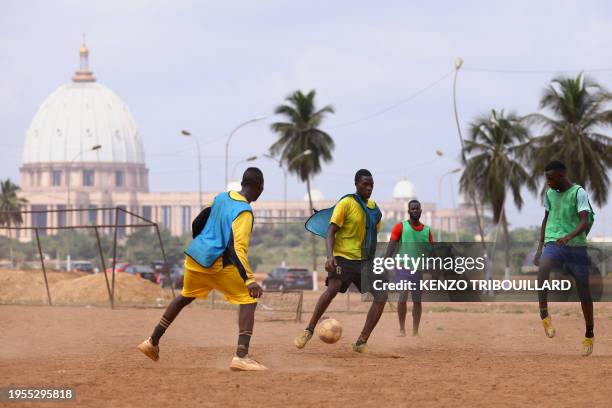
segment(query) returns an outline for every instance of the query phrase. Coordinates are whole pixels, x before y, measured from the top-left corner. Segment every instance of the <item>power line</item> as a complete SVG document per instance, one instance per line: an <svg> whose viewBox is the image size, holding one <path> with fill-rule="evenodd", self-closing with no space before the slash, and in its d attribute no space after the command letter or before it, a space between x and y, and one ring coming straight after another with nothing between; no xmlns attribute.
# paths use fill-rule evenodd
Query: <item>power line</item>
<svg viewBox="0 0 612 408"><path fill-rule="evenodd" d="M581 69L548 70L532 70L510 69L501 69L479 68L472 68L466 67L461 69L465 71L476 72L494 73L513 74L549 74L572 73L579 73L583 72L587 73L598 72L612 72L612 68Z"/></svg>
<svg viewBox="0 0 612 408"><path fill-rule="evenodd" d="M333 126L328 129L335 129L348 126L377 117L406 103L412 100L418 96L432 88L438 84L451 75L455 71L453 69L434 81L423 88L420 89L406 98L398 102L379 111L373 113L361 118Z"/></svg>

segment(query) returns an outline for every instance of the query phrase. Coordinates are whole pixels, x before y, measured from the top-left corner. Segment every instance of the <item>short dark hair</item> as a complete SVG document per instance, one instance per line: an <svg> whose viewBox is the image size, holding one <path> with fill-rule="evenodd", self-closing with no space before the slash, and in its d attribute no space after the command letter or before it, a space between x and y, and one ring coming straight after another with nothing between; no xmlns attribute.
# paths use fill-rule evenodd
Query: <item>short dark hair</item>
<svg viewBox="0 0 612 408"><path fill-rule="evenodd" d="M355 174L355 183L357 183L361 177L372 177L372 175L370 171L366 169L359 169Z"/></svg>
<svg viewBox="0 0 612 408"><path fill-rule="evenodd" d="M421 205L421 204L419 200L413 199L408 202L408 206L409 208L411 204L414 203L418 203L420 207Z"/></svg>
<svg viewBox="0 0 612 408"><path fill-rule="evenodd" d="M263 183L264 179L262 171L256 167L249 167L244 171L241 184L243 186L259 186Z"/></svg>
<svg viewBox="0 0 612 408"><path fill-rule="evenodd" d="M567 169L563 162L556 160L552 161L546 165L545 170L546 171L566 171Z"/></svg>

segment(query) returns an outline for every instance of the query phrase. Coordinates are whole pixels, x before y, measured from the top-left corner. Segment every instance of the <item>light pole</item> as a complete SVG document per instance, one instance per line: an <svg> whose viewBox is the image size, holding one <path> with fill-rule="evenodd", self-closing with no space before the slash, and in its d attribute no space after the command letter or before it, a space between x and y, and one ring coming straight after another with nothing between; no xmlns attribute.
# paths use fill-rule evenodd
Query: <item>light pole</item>
<svg viewBox="0 0 612 408"><path fill-rule="evenodd" d="M461 152L462 162L464 166L466 163L466 158L463 138L459 121L457 108L456 97L456 86L458 73L464 62L462 58L459 57L454 60L455 70L453 85L453 101L454 113L458 134L460 139L461 147ZM472 202L478 226L482 244L484 249L484 233L473 189L470 185L468 193Z"/></svg>
<svg viewBox="0 0 612 408"><path fill-rule="evenodd" d="M438 205L441 201L441 188L443 179L448 175L457 173L461 171L461 168L456 168L445 173L440 177L438 185ZM439 224L438 227L437 242L441 242L442 219L441 216L438 216L438 220Z"/></svg>
<svg viewBox="0 0 612 408"><path fill-rule="evenodd" d="M248 162L250 162L255 160L259 157L255 155L256 156L251 156L245 159L239 161L233 166L232 173L232 180L235 180L235 172L238 166L243 163ZM226 190L228 190L229 185L226 185Z"/></svg>
<svg viewBox="0 0 612 408"><path fill-rule="evenodd" d="M230 133L228 137L226 142L225 153L225 186L229 185L228 184L228 168L229 150L229 146L232 138L235 133L241 128L249 124L257 122L263 120L267 118L267 116L259 117L251 119L240 124L233 129Z"/></svg>
<svg viewBox="0 0 612 408"><path fill-rule="evenodd" d="M197 137L193 136L190 132L186 130L181 130L181 134L185 136L191 136L192 138L195 142L197 150L198 164L198 171L199 201L199 210L203 209L202 196L202 177L201 158L199 141L198 141Z"/></svg>
<svg viewBox="0 0 612 408"><path fill-rule="evenodd" d="M87 149L81 151L71 159L67 168L66 178L67 192L67 209L70 209L71 203L70 189L71 181L71 168L75 160L79 158L83 153L90 151L95 151L100 150L102 146L98 144L91 147Z"/></svg>
<svg viewBox="0 0 612 408"><path fill-rule="evenodd" d="M272 160L276 161L283 172L284 176L284 187L283 192L284 212L284 250L283 263L284 265L287 257L287 221L288 217L287 200L287 169L282 165L282 161L268 154L264 154L263 156ZM287 168L292 164L298 159L305 156L312 154L312 149L307 149L300 154L296 156L287 164Z"/></svg>
<svg viewBox="0 0 612 408"><path fill-rule="evenodd" d="M70 192L71 180L71 168L75 160L79 158L83 153L90 151L95 151L100 150L102 146L98 144L86 149L82 150L76 155L72 158L68 165L66 174L67 196L67 204L66 209L70 210L71 204L71 196ZM68 250L66 268L67 272L71 270L71 258L70 254L71 242L71 238L70 234L67 235L68 243ZM67 225L72 224L72 213L71 211L67 211L67 216L65 220Z"/></svg>

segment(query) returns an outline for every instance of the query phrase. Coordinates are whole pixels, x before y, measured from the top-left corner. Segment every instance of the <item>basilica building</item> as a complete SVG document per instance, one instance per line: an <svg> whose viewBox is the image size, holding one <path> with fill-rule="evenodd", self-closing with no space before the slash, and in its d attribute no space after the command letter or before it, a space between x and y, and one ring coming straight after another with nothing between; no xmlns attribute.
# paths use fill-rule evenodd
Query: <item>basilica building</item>
<svg viewBox="0 0 612 408"><path fill-rule="evenodd" d="M88 63L89 51L84 43L79 50L80 68L74 74L70 83L60 86L44 100L31 122L26 134L20 171L21 195L29 202L24 209L35 211L25 215L23 226L39 228L40 235L57 233L51 227L64 226L128 224L135 222L129 214L112 210L100 211L95 209L119 207L159 224L176 236L190 232L192 220L200 210L198 192L151 192L149 188L149 171L146 164L144 139L128 106L115 92L98 82ZM256 224L267 221L283 222L285 216L295 222L307 219L309 213L308 200L271 201L263 199L253 203ZM469 208L438 209L434 203L422 202L423 209L422 222L450 233L456 231L461 221L471 215ZM391 201L378 201L385 220L398 221L407 218L407 205L409 200L418 197L414 186L407 178L396 182ZM333 206L334 202L324 198L320 192L312 191L316 209ZM20 240L29 241L34 234L30 230L19 230L16 234ZM209 203L217 192L203 193L203 203ZM130 234L131 228L120 230L121 235ZM81 209L77 212L64 212L65 209Z"/></svg>

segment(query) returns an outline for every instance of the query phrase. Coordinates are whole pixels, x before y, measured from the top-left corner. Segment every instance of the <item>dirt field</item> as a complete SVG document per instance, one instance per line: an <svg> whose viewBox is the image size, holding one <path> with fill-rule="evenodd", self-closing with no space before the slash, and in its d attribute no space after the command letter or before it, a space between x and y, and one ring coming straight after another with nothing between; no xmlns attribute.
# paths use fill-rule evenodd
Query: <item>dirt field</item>
<svg viewBox="0 0 612 408"><path fill-rule="evenodd" d="M486 305L425 304L420 337L398 338L395 314L386 312L371 339L369 354L360 355L350 351L350 342L359 334L364 314L332 313L344 325L344 337L337 343L329 346L314 338L301 352L293 347L292 340L305 324L257 321L251 349L253 356L269 366L269 372L238 373L227 370L235 347L236 313L231 310L212 310L199 306L187 308L163 338L160 362L154 363L136 351L136 345L148 335L163 311L159 309L110 309L88 307L0 306L0 386L57 387L75 387L77 402L46 403L41 406L125 407L260 406L264 407L317 406L490 406L580 406L599 407L610 406L612 391L609 382L612 371L612 305L596 304L597 316L595 353L587 359L579 356L583 327L577 305L554 305L552 309L558 333L555 339L546 339L532 305L496 306L488 313ZM5 406L40 406L26 403L11 404Z"/></svg>

